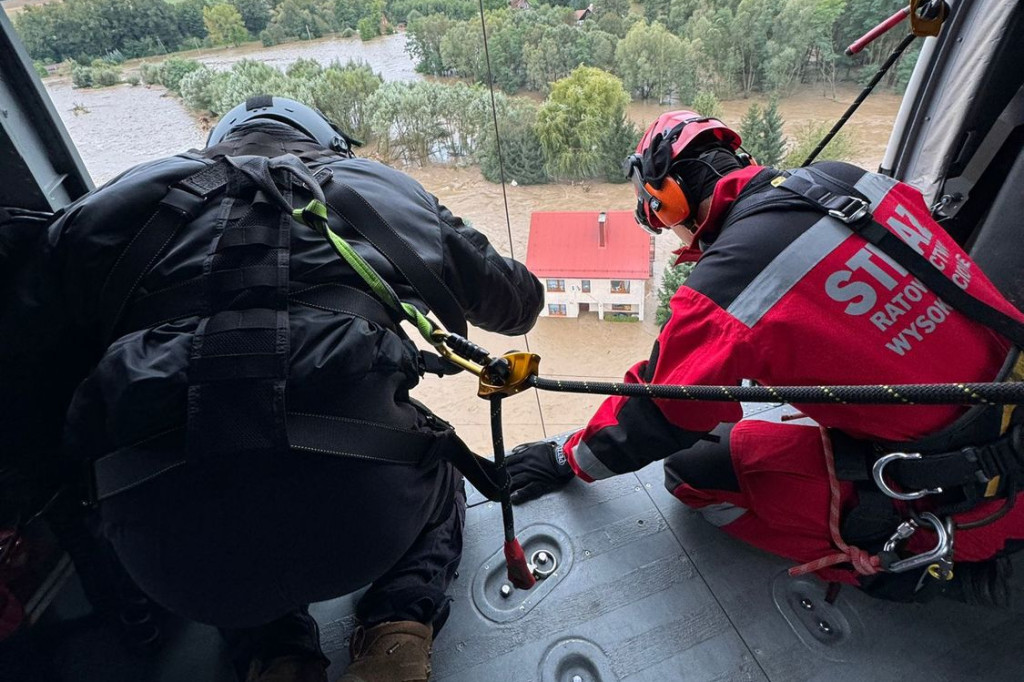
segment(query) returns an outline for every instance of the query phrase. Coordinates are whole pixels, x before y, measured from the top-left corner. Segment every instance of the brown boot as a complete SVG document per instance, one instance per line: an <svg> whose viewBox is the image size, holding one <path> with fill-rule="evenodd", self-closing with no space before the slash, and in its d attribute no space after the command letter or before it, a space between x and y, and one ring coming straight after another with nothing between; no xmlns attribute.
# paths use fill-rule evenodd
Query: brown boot
<svg viewBox="0 0 1024 682"><path fill-rule="evenodd" d="M384 622L369 629L358 626L353 634L351 646L352 660L345 673L337 682L427 682L430 674L430 656L432 641L432 625L411 621Z"/></svg>
<svg viewBox="0 0 1024 682"><path fill-rule="evenodd" d="M284 656L267 661L253 660L249 669L246 682L327 682L326 666L324 659L308 656Z"/></svg>

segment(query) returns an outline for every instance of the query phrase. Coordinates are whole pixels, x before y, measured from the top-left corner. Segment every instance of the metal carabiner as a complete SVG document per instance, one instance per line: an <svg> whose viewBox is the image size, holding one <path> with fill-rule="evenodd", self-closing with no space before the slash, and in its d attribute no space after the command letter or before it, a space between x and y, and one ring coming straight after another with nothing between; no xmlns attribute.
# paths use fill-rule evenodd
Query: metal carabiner
<svg viewBox="0 0 1024 682"><path fill-rule="evenodd" d="M883 548L883 552L894 552L898 544L906 540L915 533L919 526L913 519L901 522L900 524L886 543Z"/></svg>
<svg viewBox="0 0 1024 682"><path fill-rule="evenodd" d="M893 490L886 482L884 478L884 470L887 465L896 460L922 459L922 455L918 453L902 453L898 452L886 455L878 459L872 467L872 475L876 484L884 494L892 498L905 501L917 500L928 495L939 494L944 490L940 487L912 492L904 493Z"/></svg>
<svg viewBox="0 0 1024 682"><path fill-rule="evenodd" d="M953 523L951 517L944 522L930 512L924 512L920 514L920 520L931 526L939 538L935 548L927 552L892 563L887 570L893 573L905 572L935 564L942 566L952 566L952 561L954 541L953 532Z"/></svg>

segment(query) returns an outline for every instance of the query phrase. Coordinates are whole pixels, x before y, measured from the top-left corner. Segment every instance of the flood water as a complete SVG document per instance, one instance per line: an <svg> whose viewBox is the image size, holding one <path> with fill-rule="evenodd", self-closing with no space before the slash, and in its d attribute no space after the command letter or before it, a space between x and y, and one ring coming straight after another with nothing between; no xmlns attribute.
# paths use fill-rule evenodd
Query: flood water
<svg viewBox="0 0 1024 682"><path fill-rule="evenodd" d="M326 66L335 61L345 64L350 61L362 61L367 63L387 81L404 81L421 80L423 76L415 71L415 63L405 51L406 37L403 32L364 41L357 37L348 38L328 37L311 41L284 44L260 49L255 54L251 46L229 49L207 50L185 53L185 57L195 59L217 70L224 70L240 60L257 58L261 62L282 70L299 58L313 59Z"/></svg>
<svg viewBox="0 0 1024 682"><path fill-rule="evenodd" d="M94 179L99 183L140 162L202 145L206 136L203 123L162 88L124 85L97 90L73 90L68 80L48 79L45 85ZM631 210L634 199L628 184L593 183L508 187L509 223L507 227L500 186L485 181L477 168L402 167L489 238L501 253L525 260L530 217L534 211L575 210ZM667 233L656 240L655 279L649 287L646 308L650 317L643 323L598 321L595 312L578 319L541 319L527 337L508 338L473 329L473 340L494 352L529 349L541 355L541 374L616 380L635 362L647 358L658 331L653 321L658 281L676 243ZM313 58L327 65L333 60L364 59L387 80L419 78L404 48L404 35L399 34L364 43L357 38L295 43L262 50L249 48L208 51L193 55L214 68L225 68L242 58L256 58L282 68L299 57ZM530 391L505 400L505 436L508 446L579 427L586 422L601 398L550 393L538 395ZM464 374L443 379L427 377L414 394L454 424L466 441L480 452L490 452L488 404L476 397L476 378ZM846 127L856 150L852 161L873 169L880 162L900 100L895 94L883 93L873 95ZM809 120L834 121L858 93L854 88L840 89L836 100L821 97L820 92L803 92L779 102L787 133ZM635 102L630 109L630 117L643 127L667 107ZM750 104L761 100L723 102L724 120L736 126Z"/></svg>

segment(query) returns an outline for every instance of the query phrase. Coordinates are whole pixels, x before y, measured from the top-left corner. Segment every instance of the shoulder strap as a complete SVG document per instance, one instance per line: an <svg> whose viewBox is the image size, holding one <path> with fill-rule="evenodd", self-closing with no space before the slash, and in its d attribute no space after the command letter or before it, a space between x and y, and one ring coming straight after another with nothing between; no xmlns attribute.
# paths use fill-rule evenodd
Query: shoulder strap
<svg viewBox="0 0 1024 682"><path fill-rule="evenodd" d="M171 186L154 213L135 235L122 252L107 276L100 291L98 305L100 324L100 342L105 345L111 342L121 319L141 280L149 271L180 229L196 217L209 198L221 192L227 184L227 173L223 163L214 163Z"/></svg>
<svg viewBox="0 0 1024 682"><path fill-rule="evenodd" d="M873 219L869 203L856 189L819 169L804 168L796 171L779 186L798 196L810 205L845 223L848 227L912 274L957 311L1011 340L1016 346L1024 348L1024 324L964 291L920 254L883 226Z"/></svg>
<svg viewBox="0 0 1024 682"><path fill-rule="evenodd" d="M391 262L428 306L437 316L448 331L464 337L467 333L467 324L462 307L444 282L423 260L399 234L359 192L332 177L327 182L333 182L341 199L340 206L327 202L330 209L339 216L355 231L368 241Z"/></svg>
<svg viewBox="0 0 1024 682"><path fill-rule="evenodd" d="M777 182L789 176L788 172L766 168L752 178L750 182L743 189L730 208L719 230L723 230L734 223L751 216L765 211L805 207L805 203L800 198L776 189Z"/></svg>

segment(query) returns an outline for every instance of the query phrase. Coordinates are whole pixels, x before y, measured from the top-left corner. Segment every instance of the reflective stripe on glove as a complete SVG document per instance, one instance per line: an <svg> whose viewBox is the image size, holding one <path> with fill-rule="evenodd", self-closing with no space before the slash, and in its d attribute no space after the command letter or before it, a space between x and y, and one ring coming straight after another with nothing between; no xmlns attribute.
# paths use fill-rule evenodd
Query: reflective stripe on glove
<svg viewBox="0 0 1024 682"><path fill-rule="evenodd" d="M551 441L540 441L518 445L506 459L506 469L511 478L511 503L518 504L540 497L563 486L575 477L574 473L561 446Z"/></svg>

